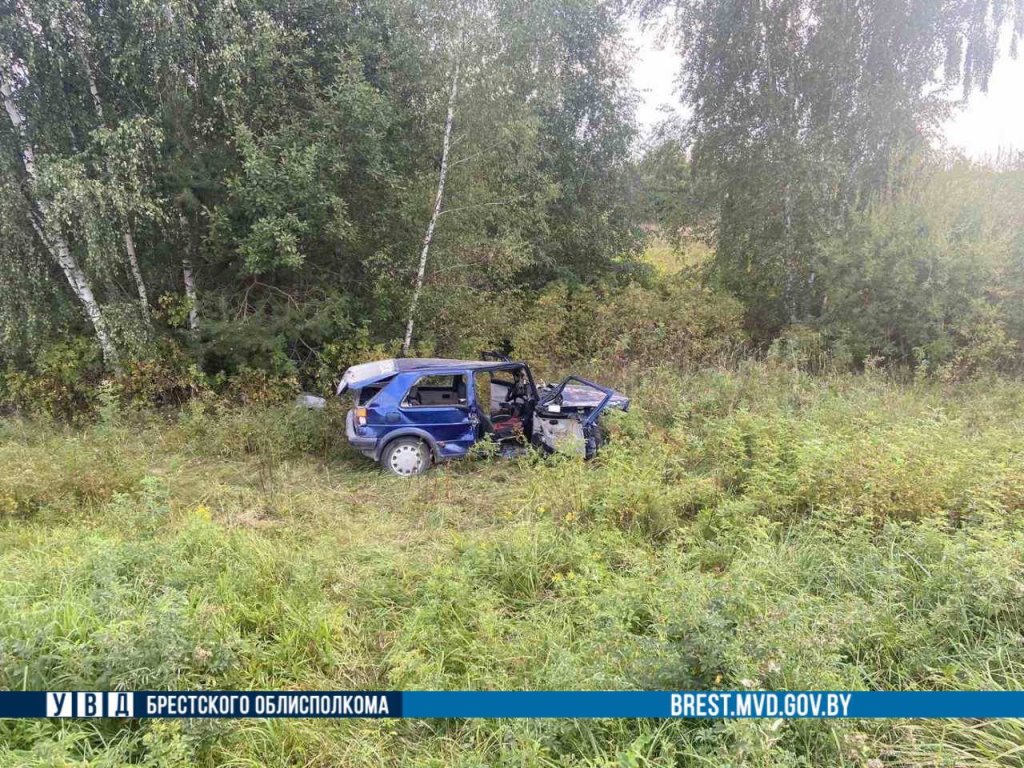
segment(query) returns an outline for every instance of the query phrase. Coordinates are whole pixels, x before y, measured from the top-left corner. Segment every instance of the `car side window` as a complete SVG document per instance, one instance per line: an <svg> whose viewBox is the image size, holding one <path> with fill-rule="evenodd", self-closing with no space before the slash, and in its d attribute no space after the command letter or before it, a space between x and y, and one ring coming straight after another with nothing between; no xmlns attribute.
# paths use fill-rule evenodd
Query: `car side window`
<svg viewBox="0 0 1024 768"><path fill-rule="evenodd" d="M427 375L419 378L411 385L402 400L401 404L403 408L454 406L455 407L467 405L466 375Z"/></svg>

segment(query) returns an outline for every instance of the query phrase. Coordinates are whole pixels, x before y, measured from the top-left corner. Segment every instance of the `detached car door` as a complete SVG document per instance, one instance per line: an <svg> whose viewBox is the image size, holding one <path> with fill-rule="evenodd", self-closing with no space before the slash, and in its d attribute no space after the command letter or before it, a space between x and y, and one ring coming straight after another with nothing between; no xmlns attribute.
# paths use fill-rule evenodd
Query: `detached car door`
<svg viewBox="0 0 1024 768"><path fill-rule="evenodd" d="M476 440L478 422L470 401L468 372L451 374L430 374L414 377L402 398L399 407L403 422L407 425L422 430L432 437L442 459L463 457Z"/></svg>

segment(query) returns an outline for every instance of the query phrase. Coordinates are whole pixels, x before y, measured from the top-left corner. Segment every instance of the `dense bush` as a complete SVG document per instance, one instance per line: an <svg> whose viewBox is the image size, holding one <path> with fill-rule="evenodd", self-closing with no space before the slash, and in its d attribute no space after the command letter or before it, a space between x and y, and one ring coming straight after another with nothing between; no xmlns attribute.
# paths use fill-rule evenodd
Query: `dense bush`
<svg viewBox="0 0 1024 768"><path fill-rule="evenodd" d="M536 302L528 308L523 322L513 328L513 348L517 356L537 363L542 373L553 373L574 365L620 368L633 365L644 368L668 363L680 365L720 362L742 351L745 339L741 326L742 315L739 304L723 295L712 292L688 274L673 274L645 282L633 282L623 286L606 285L593 287L556 284L537 297Z"/></svg>
<svg viewBox="0 0 1024 768"><path fill-rule="evenodd" d="M6 367L0 380L0 408L69 420L78 416L87 416L97 404L97 387L102 379L103 373L98 347L87 339L79 338L68 342L55 344L41 350L32 365L24 368L11 365Z"/></svg>
<svg viewBox="0 0 1024 768"><path fill-rule="evenodd" d="M867 358L914 365L928 372L940 372L947 378L1015 369L1019 364L1024 331L1018 306L1023 286L1019 264L1024 171L996 172L959 164L946 171L920 174L903 191L875 202L869 209L855 216L842 232L823 244L816 270L827 288L814 322L827 342L841 357L859 365Z"/></svg>
<svg viewBox="0 0 1024 768"><path fill-rule="evenodd" d="M446 311L464 317L466 292L496 297L513 288L541 288L554 279L593 280L635 260L642 239L632 211L633 100L619 7L597 0L523 3L495 0L468 5L376 0L350 5L313 0L293 8L269 0L248 0L210 12L176 0L156 19L151 9L125 5L116 16L91 4L53 6L29 0L3 16L0 56L12 73L0 127L0 367L29 371L41 347L66 335L95 339L111 372L155 339L187 340L192 362L209 377L257 368L274 377L301 376L305 386L325 389L337 368L379 345L394 347L401 340L438 181L441 144L450 145L442 216L433 232L418 324ZM447 95L459 70L452 142L446 140ZM426 331L415 338L432 348L452 341Z"/></svg>

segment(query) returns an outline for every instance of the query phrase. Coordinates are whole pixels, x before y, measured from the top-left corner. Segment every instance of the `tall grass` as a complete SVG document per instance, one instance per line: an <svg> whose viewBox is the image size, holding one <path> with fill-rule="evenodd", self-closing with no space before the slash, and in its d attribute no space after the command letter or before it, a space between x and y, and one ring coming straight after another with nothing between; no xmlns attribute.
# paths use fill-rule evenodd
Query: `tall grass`
<svg viewBox="0 0 1024 768"><path fill-rule="evenodd" d="M1022 526L1024 386L1006 380L950 387L867 376L812 377L772 365L694 373L650 372L634 385L635 411L612 424L613 442L593 464L566 458L465 462L408 482L384 476L340 441L336 415L277 410L219 410L198 404L174 421L132 415L73 432L41 423L7 423L0 451L0 528L0 685L9 688L435 688L573 689L653 687L919 689L1019 688L1024 680L1024 530ZM0 722L0 765L520 765L1018 765L1022 732L1015 722L732 721L728 722L544 721L330 722L280 721Z"/></svg>

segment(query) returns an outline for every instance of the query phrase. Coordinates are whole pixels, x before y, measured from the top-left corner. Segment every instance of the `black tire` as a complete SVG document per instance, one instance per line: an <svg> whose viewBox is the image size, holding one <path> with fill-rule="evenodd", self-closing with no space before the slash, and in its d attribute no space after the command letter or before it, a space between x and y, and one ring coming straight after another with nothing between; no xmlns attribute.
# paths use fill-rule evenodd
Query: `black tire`
<svg viewBox="0 0 1024 768"><path fill-rule="evenodd" d="M380 457L380 463L383 468L390 473L402 477L409 477L421 474L430 468L432 461L431 447L424 441L415 437L400 437L387 444Z"/></svg>

